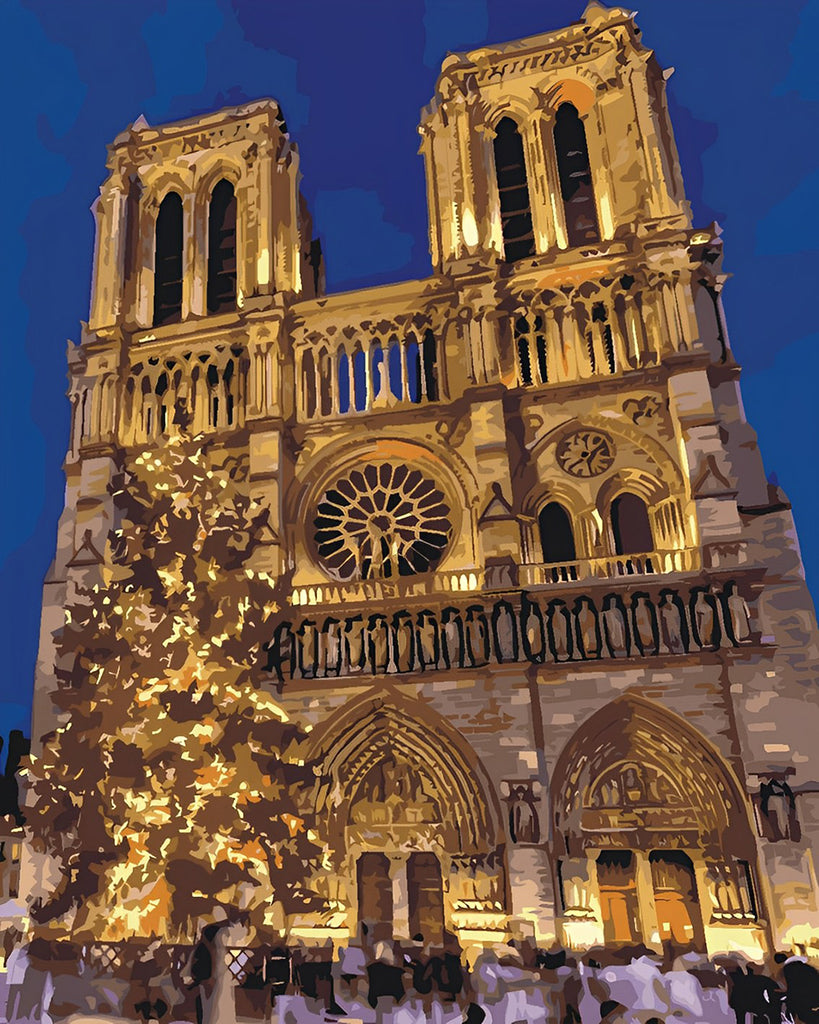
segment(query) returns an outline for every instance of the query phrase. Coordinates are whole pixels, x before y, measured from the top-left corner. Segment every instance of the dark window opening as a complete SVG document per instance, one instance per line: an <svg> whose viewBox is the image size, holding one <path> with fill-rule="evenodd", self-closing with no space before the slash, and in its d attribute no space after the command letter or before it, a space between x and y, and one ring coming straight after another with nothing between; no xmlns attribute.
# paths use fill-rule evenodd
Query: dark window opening
<svg viewBox="0 0 819 1024"><path fill-rule="evenodd" d="M502 230L506 262L513 262L534 255L534 240L529 192L527 180L523 144L517 125L512 119L507 117L500 121L494 143L494 151L497 183L499 192Z"/></svg>
<svg viewBox="0 0 819 1024"><path fill-rule="evenodd" d="M431 330L427 330L424 335L423 342L423 367L427 401L437 401L439 396L437 374L437 345L435 336Z"/></svg>
<svg viewBox="0 0 819 1024"><path fill-rule="evenodd" d="M207 311L212 314L222 310L236 308L236 230L237 208L233 185L224 179L215 186L211 197L208 227L208 256Z"/></svg>
<svg viewBox="0 0 819 1024"><path fill-rule="evenodd" d="M539 513L538 520L543 558L543 562L549 564L573 562L576 558L576 551L571 522L568 512L558 503L550 501Z"/></svg>
<svg viewBox="0 0 819 1024"><path fill-rule="evenodd" d="M574 246L600 240L585 130L576 108L571 104L563 103L557 111L554 133L555 149L569 245Z"/></svg>
<svg viewBox="0 0 819 1024"><path fill-rule="evenodd" d="M183 224L183 212L181 196L171 191L162 201L156 221L155 236L154 312L152 325L157 326L180 321L182 308Z"/></svg>
<svg viewBox="0 0 819 1024"><path fill-rule="evenodd" d="M611 521L615 545L615 552L619 555L645 553L653 550L653 541L648 512L645 502L635 494L626 492L617 496L611 504Z"/></svg>

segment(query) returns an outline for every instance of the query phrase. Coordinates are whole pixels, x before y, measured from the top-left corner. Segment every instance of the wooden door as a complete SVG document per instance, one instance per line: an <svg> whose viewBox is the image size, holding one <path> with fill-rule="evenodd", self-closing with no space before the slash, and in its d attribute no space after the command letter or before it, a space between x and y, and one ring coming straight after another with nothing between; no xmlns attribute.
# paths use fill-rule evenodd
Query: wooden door
<svg viewBox="0 0 819 1024"><path fill-rule="evenodd" d="M408 859L407 870L410 932L412 936L421 934L426 942L437 945L443 942L444 924L442 878L440 864L436 856L430 853L413 853Z"/></svg>

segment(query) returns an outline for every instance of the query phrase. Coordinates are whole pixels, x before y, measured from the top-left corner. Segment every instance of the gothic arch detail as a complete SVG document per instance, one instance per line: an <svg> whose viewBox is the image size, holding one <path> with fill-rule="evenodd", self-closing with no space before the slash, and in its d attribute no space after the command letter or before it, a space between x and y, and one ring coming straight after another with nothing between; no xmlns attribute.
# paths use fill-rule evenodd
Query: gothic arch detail
<svg viewBox="0 0 819 1024"><path fill-rule="evenodd" d="M584 723L560 755L552 780L552 824L565 849L575 857L589 845L642 849L689 848L716 857L749 855L753 845L746 801L730 768L706 739L679 716L646 699L630 694L611 702Z"/></svg>
<svg viewBox="0 0 819 1024"><path fill-rule="evenodd" d="M317 801L317 814L329 822L330 835L339 842L364 798L374 795L388 801L392 795L404 797L403 805L425 810L439 831L445 849L451 853L478 854L492 852L502 841L501 816L483 766L463 738L436 713L414 702L407 702L396 693L390 698L366 696L334 718L320 736L313 736L309 754L322 762L326 778Z"/></svg>

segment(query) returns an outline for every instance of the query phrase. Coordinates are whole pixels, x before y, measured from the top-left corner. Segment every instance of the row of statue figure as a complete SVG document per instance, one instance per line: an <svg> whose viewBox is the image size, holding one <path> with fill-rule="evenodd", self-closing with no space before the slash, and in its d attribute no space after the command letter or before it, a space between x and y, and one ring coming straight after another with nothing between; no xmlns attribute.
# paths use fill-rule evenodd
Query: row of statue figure
<svg viewBox="0 0 819 1024"><path fill-rule="evenodd" d="M657 596L641 591L628 595L609 593L598 604L590 596L581 596L570 602L523 593L518 601L499 600L487 607L481 604L413 612L354 614L342 620L329 616L320 624L313 620L279 623L266 650L266 671L275 675L280 684L286 677L317 678L347 676L358 672L376 674L442 670L527 661L536 663L684 654L694 650L714 650L751 641L750 613L746 602L732 581L720 588L694 587L686 596L674 589L662 589Z"/></svg>

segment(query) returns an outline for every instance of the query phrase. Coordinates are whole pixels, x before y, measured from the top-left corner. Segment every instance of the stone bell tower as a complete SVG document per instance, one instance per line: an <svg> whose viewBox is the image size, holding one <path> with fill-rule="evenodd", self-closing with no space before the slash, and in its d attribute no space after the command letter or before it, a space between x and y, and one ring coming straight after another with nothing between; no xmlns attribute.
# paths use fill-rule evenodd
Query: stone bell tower
<svg viewBox="0 0 819 1024"><path fill-rule="evenodd" d="M115 524L110 492L131 446L153 444L174 430L177 407L183 406L191 428L199 434L225 435L228 445L253 425L251 488L271 509L271 523L278 521L279 425L292 399L279 388L279 366L288 348L280 329L288 305L321 294L324 288L320 245L313 237L311 216L299 191L299 156L277 102L265 99L154 129L141 116L110 145L107 176L94 207L96 237L89 319L79 346L69 345L71 436L66 461L66 508L60 520L57 555L46 579L32 731L35 744L53 721L48 694L54 661L53 633L62 626L62 609L72 596L72 587L90 582L104 560L108 534Z"/></svg>
<svg viewBox="0 0 819 1024"><path fill-rule="evenodd" d="M463 260L510 260L590 246L658 229L690 228L690 217L665 100L663 72L652 52L640 44L640 34L629 11L590 3L580 25L564 32L566 46L552 47L555 33L450 56L444 61L433 101L423 112L420 130L426 167L433 266L449 272Z"/></svg>

